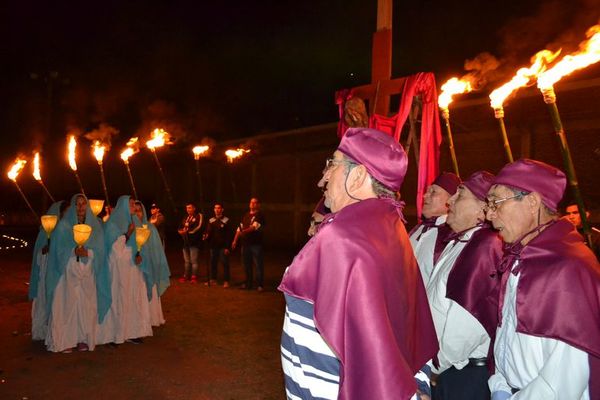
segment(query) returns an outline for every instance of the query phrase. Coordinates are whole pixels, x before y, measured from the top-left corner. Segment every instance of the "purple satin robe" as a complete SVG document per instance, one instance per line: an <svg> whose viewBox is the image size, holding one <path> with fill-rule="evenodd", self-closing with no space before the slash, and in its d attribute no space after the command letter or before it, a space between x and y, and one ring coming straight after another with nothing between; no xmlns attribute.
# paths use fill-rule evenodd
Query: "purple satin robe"
<svg viewBox="0 0 600 400"><path fill-rule="evenodd" d="M314 324L341 362L341 373L339 399L409 399L416 391L414 374L438 352L438 344L423 283L397 204L391 200L369 199L351 205L325 217L317 233L296 256L279 286L280 291L314 303Z"/></svg>
<svg viewBox="0 0 600 400"><path fill-rule="evenodd" d="M590 399L600 399L600 265L592 252L586 245L571 223L565 220L559 220L547 228L525 246L518 257L522 261L519 267L520 273L516 297L517 331L521 333L561 340L588 353L590 360Z"/></svg>

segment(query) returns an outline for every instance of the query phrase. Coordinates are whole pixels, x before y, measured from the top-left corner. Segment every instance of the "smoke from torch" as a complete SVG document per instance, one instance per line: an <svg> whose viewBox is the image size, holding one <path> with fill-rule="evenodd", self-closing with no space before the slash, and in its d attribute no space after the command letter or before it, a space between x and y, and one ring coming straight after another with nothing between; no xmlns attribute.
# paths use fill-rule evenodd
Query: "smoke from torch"
<svg viewBox="0 0 600 400"><path fill-rule="evenodd" d="M17 178L21 171L23 169L27 162L25 159L17 158L15 162L10 169L7 174L8 178L14 183L22 197L25 202L30 210L34 215L38 220L39 218L38 216L25 195L21 189L17 182Z"/></svg>
<svg viewBox="0 0 600 400"><path fill-rule="evenodd" d="M39 152L35 152L33 162L33 169L32 174L34 178L42 187L52 202L56 202L55 201L53 197L43 182L40 171L40 156Z"/></svg>

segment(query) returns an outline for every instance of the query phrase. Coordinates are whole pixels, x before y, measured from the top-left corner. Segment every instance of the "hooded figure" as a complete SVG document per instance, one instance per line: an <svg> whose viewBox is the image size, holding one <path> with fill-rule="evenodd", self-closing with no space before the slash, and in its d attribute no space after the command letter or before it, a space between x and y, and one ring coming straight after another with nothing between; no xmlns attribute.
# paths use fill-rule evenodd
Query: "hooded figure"
<svg viewBox="0 0 600 400"><path fill-rule="evenodd" d="M111 304L110 288L110 276L105 264L105 250L102 226L91 210L86 197L79 193L72 197L69 208L53 232L50 246L46 280L47 303L50 308L46 345L49 351L69 351L76 346L79 351L94 350L96 328L98 321ZM91 235L82 248L78 249L74 239L73 226L82 223L92 227Z"/></svg>
<svg viewBox="0 0 600 400"><path fill-rule="evenodd" d="M45 288L46 271L48 260L48 252L50 241L47 234L44 229L40 227L34 247L28 297L33 301L32 306L32 340L44 340L47 333L47 310ZM52 204L45 215L54 215L60 218L60 209L63 201L59 201Z"/></svg>
<svg viewBox="0 0 600 400"><path fill-rule="evenodd" d="M120 197L105 226L106 259L107 265L112 277L111 290L113 301L110 309L99 327L98 335L98 343L122 343L127 340L138 344L143 336L152 336L152 330L150 322L150 313L147 288L144 276L149 274L149 263L144 262L144 256L137 256L134 217L135 207L134 200L128 195Z"/></svg>
<svg viewBox="0 0 600 400"><path fill-rule="evenodd" d="M150 314L152 326L159 326L165 323L160 297L165 291L170 284L170 271L160 236L154 224L149 223L144 205L140 202L136 202L136 207L140 208L142 219L138 217L137 209L134 218L134 222L137 228L144 226L151 230L150 236L141 250L142 263L140 267L144 273L144 278L146 283L148 298L150 305Z"/></svg>

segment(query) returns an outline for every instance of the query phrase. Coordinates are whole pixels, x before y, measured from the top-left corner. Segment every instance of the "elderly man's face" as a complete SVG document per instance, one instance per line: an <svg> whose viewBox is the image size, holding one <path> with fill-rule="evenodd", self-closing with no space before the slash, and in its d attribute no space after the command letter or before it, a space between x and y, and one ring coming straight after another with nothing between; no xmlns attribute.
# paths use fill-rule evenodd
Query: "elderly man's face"
<svg viewBox="0 0 600 400"><path fill-rule="evenodd" d="M424 198L422 212L423 216L427 218L436 217L446 214L448 212L448 208L447 204L450 197L450 195L445 189L435 184L431 184L424 195Z"/></svg>
<svg viewBox="0 0 600 400"><path fill-rule="evenodd" d="M475 197L471 191L466 186L460 185L456 193L448 200L449 209L446 223L451 227L454 232L461 232L477 225L481 221L485 220L484 209L485 203Z"/></svg>
<svg viewBox="0 0 600 400"><path fill-rule="evenodd" d="M513 243L518 240L537 225L536 220L528 204L523 197L514 197L515 195L511 189L502 185L494 185L487 194L488 203L494 201L505 200L495 204L495 211L492 206L487 208L486 217L498 231L504 242L509 243Z"/></svg>
<svg viewBox="0 0 600 400"><path fill-rule="evenodd" d="M325 197L325 206L329 208L332 212L337 212L347 205L351 203L352 200L349 196L345 187L346 181L346 164L344 161L343 152L335 151L333 156L333 160L330 166L323 171L323 176L319 183L322 184L325 189L324 193Z"/></svg>

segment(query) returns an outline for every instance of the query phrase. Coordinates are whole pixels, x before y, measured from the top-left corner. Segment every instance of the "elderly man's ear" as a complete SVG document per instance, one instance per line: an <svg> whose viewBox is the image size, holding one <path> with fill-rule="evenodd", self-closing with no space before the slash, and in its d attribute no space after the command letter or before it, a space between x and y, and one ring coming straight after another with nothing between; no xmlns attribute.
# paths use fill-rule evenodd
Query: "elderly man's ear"
<svg viewBox="0 0 600 400"><path fill-rule="evenodd" d="M370 176L364 165L359 165L355 167L350 171L349 184L352 189L358 189L363 187L367 182L370 187L371 183Z"/></svg>

